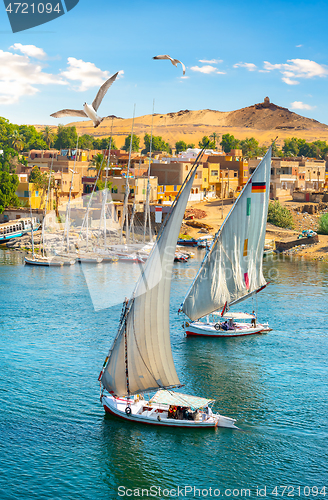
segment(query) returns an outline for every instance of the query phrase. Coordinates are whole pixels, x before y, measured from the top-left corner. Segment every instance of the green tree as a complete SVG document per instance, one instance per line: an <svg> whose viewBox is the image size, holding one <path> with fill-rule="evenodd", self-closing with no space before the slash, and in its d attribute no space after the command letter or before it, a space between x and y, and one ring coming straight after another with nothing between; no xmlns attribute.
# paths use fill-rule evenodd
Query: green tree
<svg viewBox="0 0 328 500"><path fill-rule="evenodd" d="M93 148L96 149L104 150L104 149L108 150L111 138L110 136L108 137L101 138L95 139L93 141ZM112 138L111 145L111 149L117 149L114 138Z"/></svg>
<svg viewBox="0 0 328 500"><path fill-rule="evenodd" d="M20 127L19 125L19 130L20 134L24 137L24 141L25 143L24 148L25 150L38 149L46 150L48 148L47 143L43 140L42 133L40 133L36 130L34 126L26 125L21 125Z"/></svg>
<svg viewBox="0 0 328 500"><path fill-rule="evenodd" d="M215 145L215 150L216 148L216 144L218 137L218 136L214 131L210 136L210 137L213 141Z"/></svg>
<svg viewBox="0 0 328 500"><path fill-rule="evenodd" d="M53 146L57 149L73 149L76 147L77 139L77 135L76 128L75 126L67 127L63 125L59 125L57 129L57 138Z"/></svg>
<svg viewBox="0 0 328 500"><path fill-rule="evenodd" d="M42 131L41 130L42 138L45 142L47 145L48 149L50 149L54 143L55 135L52 128L46 125Z"/></svg>
<svg viewBox="0 0 328 500"><path fill-rule="evenodd" d="M17 152L22 151L22 150L24 147L24 137L20 134L18 130L16 130L18 129L14 130L10 136L11 144L12 148L16 150Z"/></svg>
<svg viewBox="0 0 328 500"><path fill-rule="evenodd" d="M279 149L275 141L274 143L272 139L272 156L275 157L281 157L283 156L283 152L280 150Z"/></svg>
<svg viewBox="0 0 328 500"><path fill-rule="evenodd" d="M294 226L293 218L291 212L287 208L282 206L279 201L269 202L268 211L268 216L267 221L279 227L286 228L293 228Z"/></svg>
<svg viewBox="0 0 328 500"><path fill-rule="evenodd" d="M79 136L79 148L84 149L97 149L99 148L94 148L94 144L93 146L94 141L94 137L87 134L83 134L80 138Z"/></svg>
<svg viewBox="0 0 328 500"><path fill-rule="evenodd" d="M208 136L203 136L202 140L200 141L199 142L199 148L203 148L205 147L207 149L215 149L215 142L210 140Z"/></svg>
<svg viewBox="0 0 328 500"><path fill-rule="evenodd" d="M132 144L132 151L138 152L139 150L139 148L140 138L134 134L133 133ZM125 139L125 143L122 149L129 152L130 148L131 134L129 134Z"/></svg>
<svg viewBox="0 0 328 500"><path fill-rule="evenodd" d="M191 143L187 145L187 149L190 148L190 149L194 149L195 148L195 144L193 143Z"/></svg>
<svg viewBox="0 0 328 500"><path fill-rule="evenodd" d="M328 146L326 142L326 141L317 140L312 143L313 144L319 148L320 154L319 156L324 159L328 153Z"/></svg>
<svg viewBox="0 0 328 500"><path fill-rule="evenodd" d="M170 148L169 144L164 141L161 136L153 136L152 139L152 151L165 151L169 153L170 152ZM145 134L144 139L145 148L142 152L146 153L150 151L150 143L151 137L149 134Z"/></svg>
<svg viewBox="0 0 328 500"><path fill-rule="evenodd" d="M0 171L0 213L2 213L7 207L12 206L16 206L14 207L20 206L20 201L16 194L16 190L18 186L19 182L18 176L16 174L12 174L6 171Z"/></svg>
<svg viewBox="0 0 328 500"><path fill-rule="evenodd" d="M233 136L234 135L227 134L223 134L222 137L220 144L222 147L225 153L229 153L232 149L237 149L240 141Z"/></svg>
<svg viewBox="0 0 328 500"><path fill-rule="evenodd" d="M263 154L263 150L259 148L259 144L258 141L256 141L254 137L250 137L252 138L247 138L239 142L239 148L241 148L243 153L244 158L250 158L262 155ZM264 148L264 153L266 150L266 148Z"/></svg>
<svg viewBox="0 0 328 500"><path fill-rule="evenodd" d="M36 185L41 183L42 179L42 175L39 167L35 165L33 167L29 176L29 182L32 183L36 184Z"/></svg>
<svg viewBox="0 0 328 500"><path fill-rule="evenodd" d="M320 216L318 223L318 233L323 234L328 234L328 213L325 213Z"/></svg>
<svg viewBox="0 0 328 500"><path fill-rule="evenodd" d="M12 124L6 119L2 117L0 117L0 149L4 149L10 147L11 147L11 140L10 138L17 126L16 127Z"/></svg>
<svg viewBox="0 0 328 500"><path fill-rule="evenodd" d="M98 171L103 171L106 165L106 160L104 155L100 153L99 153L95 155L90 163L88 170L95 170L96 172L96 176L98 176ZM101 178L101 173L98 180L97 181L97 188L100 190L104 189L105 185Z"/></svg>
<svg viewBox="0 0 328 500"><path fill-rule="evenodd" d="M188 150L187 149L187 145L184 141L180 140L182 141L179 141L175 143L176 153L180 153L180 152Z"/></svg>
<svg viewBox="0 0 328 500"><path fill-rule="evenodd" d="M282 150L284 154L284 156L292 156L297 157L299 154L299 146L298 139L294 137L292 138L288 138L284 139L284 144L282 148Z"/></svg>
<svg viewBox="0 0 328 500"><path fill-rule="evenodd" d="M18 155L18 154L15 150L11 148L5 147L1 156L0 154L0 169L1 171L5 171L9 173L15 173Z"/></svg>

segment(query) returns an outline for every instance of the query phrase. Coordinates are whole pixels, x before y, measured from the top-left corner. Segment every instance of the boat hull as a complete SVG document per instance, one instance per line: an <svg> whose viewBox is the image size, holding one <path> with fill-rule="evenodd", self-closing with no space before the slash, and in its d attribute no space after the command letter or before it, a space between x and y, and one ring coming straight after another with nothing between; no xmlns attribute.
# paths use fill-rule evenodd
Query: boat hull
<svg viewBox="0 0 328 500"><path fill-rule="evenodd" d="M57 261L45 259L37 259L39 258L33 259L34 258L25 257L25 264L30 265L40 266L49 267L60 267L64 265L65 264L61 261Z"/></svg>
<svg viewBox="0 0 328 500"><path fill-rule="evenodd" d="M125 411L128 405L128 401L124 398L115 398L111 396L106 396L102 395L101 400L106 413L131 422L152 425L168 427L193 428L212 428L221 427L238 429L236 428L234 419L217 414L215 414L203 421L187 420L178 420L166 417L168 408L166 405L152 404L149 405L147 401L142 400L135 403L132 399L130 402L131 414L127 415ZM149 411L142 411L145 407L149 407Z"/></svg>
<svg viewBox="0 0 328 500"><path fill-rule="evenodd" d="M272 330L266 324L259 324L255 327L250 325L239 323L236 324L236 328L232 330L225 330L221 329L217 330L214 323L193 322L185 324L185 331L187 336L195 336L212 337L225 338L238 337L259 334L265 333Z"/></svg>

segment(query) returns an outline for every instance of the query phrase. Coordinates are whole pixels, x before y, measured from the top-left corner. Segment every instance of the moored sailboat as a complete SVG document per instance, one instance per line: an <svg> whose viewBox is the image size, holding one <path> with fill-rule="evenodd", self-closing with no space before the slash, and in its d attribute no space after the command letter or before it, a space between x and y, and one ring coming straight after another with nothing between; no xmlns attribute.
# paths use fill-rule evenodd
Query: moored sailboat
<svg viewBox="0 0 328 500"><path fill-rule="evenodd" d="M258 323L255 313L238 317L229 311L230 307L239 303L263 290L267 284L263 275L263 255L270 187L271 159L271 146L265 156L259 164L243 189L216 235L210 248L204 259L179 311L183 311L191 320L184 323L186 334L194 336L231 337L262 333L270 331L269 324ZM237 321L250 318L251 322ZM215 314L214 318L209 318L210 314Z"/></svg>
<svg viewBox="0 0 328 500"><path fill-rule="evenodd" d="M234 428L235 419L212 413L209 405L214 401L206 398L197 398L172 390L181 386L174 364L170 341L169 318L169 307L172 270L177 240L182 220L197 167L196 161L176 199L167 218L163 224L156 242L138 280L132 297L124 302L118 331L98 379L102 389L100 398L106 412L126 420L130 421L162 426L187 427L214 427L218 426ZM146 401L143 397L144 392L148 394L157 391L153 397ZM200 160L203 150L197 159Z"/></svg>

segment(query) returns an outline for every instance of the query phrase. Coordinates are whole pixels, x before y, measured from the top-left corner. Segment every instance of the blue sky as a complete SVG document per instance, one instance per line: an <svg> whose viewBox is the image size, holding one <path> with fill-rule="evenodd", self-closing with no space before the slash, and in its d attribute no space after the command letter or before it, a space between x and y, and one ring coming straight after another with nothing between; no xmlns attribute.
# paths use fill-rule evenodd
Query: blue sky
<svg viewBox="0 0 328 500"><path fill-rule="evenodd" d="M63 108L81 109L84 102L92 102L101 83L114 73L120 71L120 76L109 90L98 110L103 117L112 114L126 118L131 117L135 103L137 116L151 113L154 98L156 113L164 113L188 109L211 109L229 111L261 102L268 95L273 103L328 124L327 82L328 78L327 37L324 21L327 17L328 9L326 2L266 1L236 1L232 3L208 0L200 2L180 0L163 2L139 1L111 2L107 0L81 0L75 8L63 16L36 28L13 34L4 7L0 19L0 114L15 123L44 124L70 123L75 118L59 119L51 118L50 114ZM182 61L186 67L186 77L182 78L181 64L176 68L168 61L154 61L152 57L159 54L167 54Z"/></svg>

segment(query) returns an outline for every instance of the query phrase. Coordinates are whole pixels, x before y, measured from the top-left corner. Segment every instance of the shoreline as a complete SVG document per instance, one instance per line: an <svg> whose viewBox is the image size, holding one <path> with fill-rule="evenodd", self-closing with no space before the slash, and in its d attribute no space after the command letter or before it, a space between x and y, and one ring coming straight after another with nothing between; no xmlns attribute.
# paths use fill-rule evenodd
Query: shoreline
<svg viewBox="0 0 328 500"><path fill-rule="evenodd" d="M188 202L187 209L203 216L189 220L184 219L180 231L180 236L186 235L192 238L198 239L206 234L214 236L221 226L232 207L234 203L222 204L222 200L216 199L209 201L207 200L199 202ZM301 233L303 229L311 229L315 232L320 213L310 214L300 212L304 205L290 200L281 203L291 211L294 219L295 229L286 229L267 223L266 232L266 240L279 241L293 237L297 238ZM284 255L303 257L310 261L319 261L328 262L328 235L318 234L319 241L316 243L298 245L278 253ZM9 240L10 246L6 243L0 244L0 249L18 251L28 254L31 252L31 237L26 235L15 239ZM34 233L36 251L40 245L41 235L41 231ZM204 224L208 228L194 227L186 224L194 222L200 225ZM21 243L13 248L16 243Z"/></svg>

